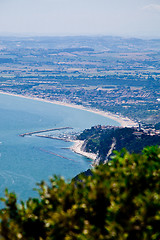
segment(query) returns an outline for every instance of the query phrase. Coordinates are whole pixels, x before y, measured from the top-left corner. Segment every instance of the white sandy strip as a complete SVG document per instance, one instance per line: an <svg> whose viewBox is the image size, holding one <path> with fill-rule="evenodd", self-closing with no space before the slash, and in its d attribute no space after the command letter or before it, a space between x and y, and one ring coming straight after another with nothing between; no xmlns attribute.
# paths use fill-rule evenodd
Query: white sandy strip
<svg viewBox="0 0 160 240"><path fill-rule="evenodd" d="M137 127L138 125L137 123L133 121L126 117L127 118L122 117L118 115L113 114L109 112L102 111L97 109L86 108L82 106L74 104L66 103L58 101L56 101L48 100L32 96L27 95L20 95L16 94L8 93L1 91L0 92L2 94L4 94L14 96L26 98L30 99L35 100L41 101L54 104L65 106L82 110L91 112L105 117L116 121L123 127Z"/></svg>
<svg viewBox="0 0 160 240"><path fill-rule="evenodd" d="M84 156L90 159L95 160L97 156L96 154L92 153L85 152L81 150L82 146L84 142L85 141L77 140L73 142L75 143L74 144L70 149L76 153Z"/></svg>

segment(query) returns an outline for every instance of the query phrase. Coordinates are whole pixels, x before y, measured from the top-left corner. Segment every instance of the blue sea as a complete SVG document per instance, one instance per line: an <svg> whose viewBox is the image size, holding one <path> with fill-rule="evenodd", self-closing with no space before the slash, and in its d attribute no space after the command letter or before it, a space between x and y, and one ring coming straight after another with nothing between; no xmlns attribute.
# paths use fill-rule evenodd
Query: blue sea
<svg viewBox="0 0 160 240"><path fill-rule="evenodd" d="M36 186L36 183L42 180L48 181L51 176L56 175L62 176L67 180L71 179L81 172L87 170L90 166L91 160L80 155L76 154L69 149L72 143L63 141L37 137L33 135L31 136L21 137L18 135L28 132L61 127L72 127L74 132L79 132L85 129L98 124L105 125L120 125L116 122L99 115L86 111L44 102L25 98L1 94L0 95L0 196L4 196L4 189L7 188L11 191L15 191L20 199L26 200L29 197L37 196L33 190ZM56 157L55 154L61 155Z"/></svg>

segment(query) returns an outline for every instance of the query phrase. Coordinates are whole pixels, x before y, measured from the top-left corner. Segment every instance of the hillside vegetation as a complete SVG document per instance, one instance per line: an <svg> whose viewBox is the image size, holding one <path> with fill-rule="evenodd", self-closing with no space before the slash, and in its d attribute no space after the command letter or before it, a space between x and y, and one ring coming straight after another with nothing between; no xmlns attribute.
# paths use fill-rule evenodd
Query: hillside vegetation
<svg viewBox="0 0 160 240"><path fill-rule="evenodd" d="M26 202L17 203L17 199L16 194L6 192L6 196L2 200L6 206L0 211L0 240L15 240L19 239L28 240L99 240L160 240L160 147L151 147L145 148L141 154L130 154L125 150L120 152L116 152L112 160L108 164L99 166L92 170L94 175L88 177L82 176L81 181L66 183L62 178L54 177L51 180L49 185L43 182L38 185L39 198L31 198Z"/></svg>
<svg viewBox="0 0 160 240"><path fill-rule="evenodd" d="M83 131L77 138L77 139L82 140L84 140L83 150L87 152L92 152L97 154L100 159L100 162L104 162L107 156L108 155L109 160L113 150L115 150L119 151L123 148L125 148L131 153L140 153L144 147L149 146L156 145L160 145L160 135L150 135L141 130L140 131L136 130L133 128L126 128L128 127L123 128L119 127L103 126L103 127L99 125ZM113 148L111 152L111 154L108 154L111 148Z"/></svg>

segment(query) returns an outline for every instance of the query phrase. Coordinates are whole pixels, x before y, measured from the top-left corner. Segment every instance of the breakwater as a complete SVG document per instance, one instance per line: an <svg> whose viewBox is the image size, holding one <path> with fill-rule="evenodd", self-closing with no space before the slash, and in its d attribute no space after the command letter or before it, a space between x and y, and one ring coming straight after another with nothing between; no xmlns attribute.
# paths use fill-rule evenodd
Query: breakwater
<svg viewBox="0 0 160 240"><path fill-rule="evenodd" d="M52 131L61 130L74 129L71 127L61 127L59 128L54 128L50 129L42 130L31 132L26 133L18 135L22 137L28 136L32 136L30 135L41 133L48 132Z"/></svg>
<svg viewBox="0 0 160 240"><path fill-rule="evenodd" d="M37 137L47 138L57 140L62 140L66 142L73 142L67 137L68 138L60 137L55 137L47 135L34 135Z"/></svg>
<svg viewBox="0 0 160 240"><path fill-rule="evenodd" d="M64 159L75 162L77 163L78 162L72 159L61 155L47 150L40 148L40 150L46 153L51 154L53 155L61 158Z"/></svg>

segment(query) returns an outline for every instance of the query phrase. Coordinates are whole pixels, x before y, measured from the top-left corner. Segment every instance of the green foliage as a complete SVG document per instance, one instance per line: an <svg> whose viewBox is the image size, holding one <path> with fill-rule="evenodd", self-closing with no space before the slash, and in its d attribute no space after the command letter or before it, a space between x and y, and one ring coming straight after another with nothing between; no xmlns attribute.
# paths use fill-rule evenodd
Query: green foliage
<svg viewBox="0 0 160 240"><path fill-rule="evenodd" d="M31 198L26 202L17 203L17 198L15 194L6 192L6 196L3 200L5 204L5 208L1 210L0 217L0 240L15 240L19 239L28 240L47 240L51 239L60 240L123 240L160 240L160 147L149 147L144 149L141 154L130 154L125 150L116 153L112 160L106 165L100 165L92 171L93 175L88 177L82 176L81 181L67 183L61 178L55 177L50 180L50 186L44 182L39 183L38 191L41 198Z"/></svg>
<svg viewBox="0 0 160 240"><path fill-rule="evenodd" d="M99 157L103 162L106 158L107 154L111 147L114 138L116 143L114 149L118 151L119 151L123 148L125 148L131 153L135 152L136 153L140 153L144 147L149 146L156 145L160 145L160 137L159 135L155 135L151 136L146 133L145 132L136 130L132 128L127 128L111 127L104 129L100 127L92 127L91 129L87 129L82 132L78 137L78 139L83 140L85 140L85 150L88 152L98 153ZM136 135L136 131L138 134L140 135Z"/></svg>

